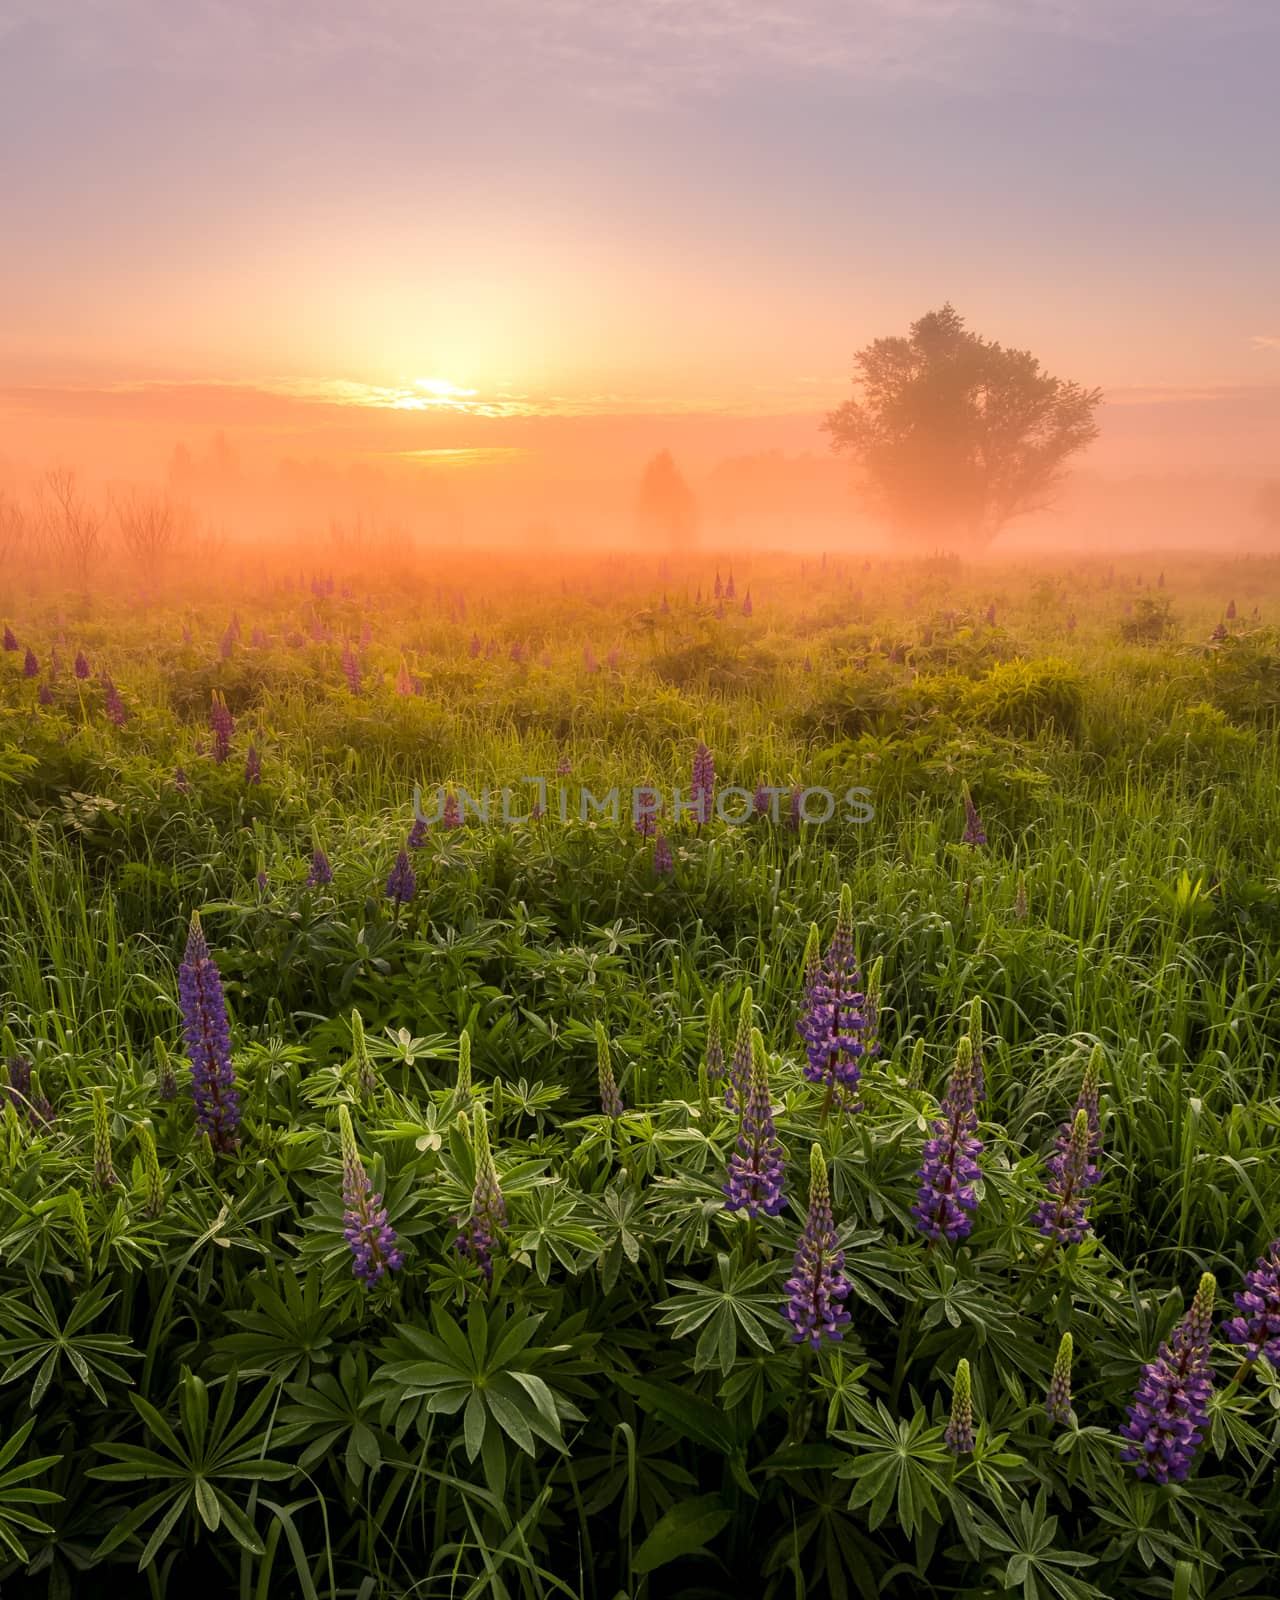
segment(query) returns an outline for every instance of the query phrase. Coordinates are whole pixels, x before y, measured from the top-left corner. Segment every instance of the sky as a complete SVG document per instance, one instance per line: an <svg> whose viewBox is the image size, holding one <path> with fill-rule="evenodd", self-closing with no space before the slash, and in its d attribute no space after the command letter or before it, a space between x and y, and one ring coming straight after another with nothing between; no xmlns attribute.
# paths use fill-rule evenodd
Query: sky
<svg viewBox="0 0 1280 1600"><path fill-rule="evenodd" d="M820 416L848 393L852 352L950 299L976 331L1037 353L1050 371L1106 390L1100 467L1267 470L1280 441L1280 8L1270 0L380 0L0 0L0 451L30 459L98 452L137 468L223 432L246 457L474 464L500 452L588 466L670 443L699 461L763 449L823 452Z"/></svg>

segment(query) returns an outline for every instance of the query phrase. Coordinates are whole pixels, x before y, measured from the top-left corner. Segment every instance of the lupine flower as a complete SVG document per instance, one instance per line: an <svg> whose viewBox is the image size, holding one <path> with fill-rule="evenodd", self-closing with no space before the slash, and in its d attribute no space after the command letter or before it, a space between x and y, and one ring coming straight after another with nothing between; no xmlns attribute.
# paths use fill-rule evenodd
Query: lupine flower
<svg viewBox="0 0 1280 1600"><path fill-rule="evenodd" d="M977 1124L970 1040L962 1036L940 1118L931 1121L931 1135L924 1145L923 1163L918 1173L920 1188L912 1213L921 1232L934 1243L944 1238L953 1241L968 1235L978 1202L974 1185L982 1174L977 1159L983 1147L976 1133Z"/></svg>
<svg viewBox="0 0 1280 1600"><path fill-rule="evenodd" d="M753 797L753 809L757 816L767 815L771 812L773 801L773 795L769 787L762 780L756 787Z"/></svg>
<svg viewBox="0 0 1280 1600"><path fill-rule="evenodd" d="M6 652L15 652L20 648L19 643L10 626L6 625L3 637L3 647Z"/></svg>
<svg viewBox="0 0 1280 1600"><path fill-rule="evenodd" d="M853 949L853 920L851 890L843 885L836 928L826 954L811 983L806 982L803 1013L796 1026L807 1047L804 1075L810 1082L826 1087L829 1103L848 1110L856 1108L856 1091L868 1045L865 999Z"/></svg>
<svg viewBox="0 0 1280 1600"><path fill-rule="evenodd" d="M985 614L987 625L994 626L996 622L996 608L994 602L990 602Z"/></svg>
<svg viewBox="0 0 1280 1600"><path fill-rule="evenodd" d="M1073 1351L1073 1339L1069 1331L1062 1335L1045 1401L1045 1412L1051 1420L1060 1425L1068 1425L1072 1412L1071 1389L1071 1374Z"/></svg>
<svg viewBox="0 0 1280 1600"><path fill-rule="evenodd" d="M333 875L331 865L325 851L318 845L313 849L310 867L305 882L305 887L314 888L326 886L332 882Z"/></svg>
<svg viewBox="0 0 1280 1600"><path fill-rule="evenodd" d="M1211 642L1218 643L1224 642L1228 636L1227 630L1224 622L1219 621L1215 626L1211 635Z"/></svg>
<svg viewBox="0 0 1280 1600"><path fill-rule="evenodd" d="M988 843L986 834L966 783L963 787L963 795L966 817L966 827L962 842L971 846L981 846Z"/></svg>
<svg viewBox="0 0 1280 1600"><path fill-rule="evenodd" d="M1237 615L1237 609L1234 599L1230 599L1225 612L1225 616L1227 620L1235 620Z"/></svg>
<svg viewBox="0 0 1280 1600"><path fill-rule="evenodd" d="M975 1104L980 1106L986 1099L984 1040L982 1021L982 1007L980 998L975 995L970 1005L968 1035L971 1047L971 1058L973 1066Z"/></svg>
<svg viewBox="0 0 1280 1600"><path fill-rule="evenodd" d="M344 1236L351 1252L353 1274L368 1287L374 1287L387 1272L397 1270L403 1262L396 1235L389 1223L381 1193L373 1190L357 1147L349 1111L345 1105L339 1105L340 1138L343 1161L343 1178Z"/></svg>
<svg viewBox="0 0 1280 1600"><path fill-rule="evenodd" d="M694 803L696 820L699 827L711 821L715 781L714 757L704 741L700 740L695 753L692 770L691 799Z"/></svg>
<svg viewBox="0 0 1280 1600"><path fill-rule="evenodd" d="M92 1247L83 1198L78 1190L72 1189L66 1193L66 1204L73 1238L79 1258L87 1266L91 1263Z"/></svg>
<svg viewBox="0 0 1280 1600"><path fill-rule="evenodd" d="M742 1106L748 1093L753 1061L752 1033L754 1024L754 1002L752 989L748 987L744 990L733 1048L730 1056L725 1095L727 1108L736 1111Z"/></svg>
<svg viewBox="0 0 1280 1600"><path fill-rule="evenodd" d="M396 682L396 693L401 697L411 697L414 690L413 681L406 664L402 658Z"/></svg>
<svg viewBox="0 0 1280 1600"><path fill-rule="evenodd" d="M752 1030L750 1038L752 1055L748 1089L744 1099L739 1133L735 1149L728 1161L728 1180L724 1188L726 1211L745 1210L749 1218L777 1215L784 1203L783 1186L785 1163L783 1148L776 1135L771 1103L767 1056L760 1030Z"/></svg>
<svg viewBox="0 0 1280 1600"><path fill-rule="evenodd" d="M1163 570L1160 571L1158 579L1158 587L1162 589L1165 587L1165 575Z"/></svg>
<svg viewBox="0 0 1280 1600"><path fill-rule="evenodd" d="M674 861L670 847L665 835L660 832L655 836L654 849L654 870L660 876L666 876L674 873Z"/></svg>
<svg viewBox="0 0 1280 1600"><path fill-rule="evenodd" d="M663 615L667 615L671 612L667 594L664 592L662 599L660 610Z"/></svg>
<svg viewBox="0 0 1280 1600"><path fill-rule="evenodd" d="M104 1194L117 1184L118 1180L114 1171L108 1110L103 1089L99 1086L95 1086L92 1093L93 1167L95 1185Z"/></svg>
<svg viewBox="0 0 1280 1600"><path fill-rule="evenodd" d="M37 693L37 700L40 705L46 707L53 704L54 700L54 695L52 687L49 683L42 683L39 687Z"/></svg>
<svg viewBox="0 0 1280 1600"><path fill-rule="evenodd" d="M373 1099L378 1087L377 1070L368 1048L361 1015L354 1007L351 1014L351 1024L353 1048L349 1066L353 1067L357 1097L362 1104L366 1104Z"/></svg>
<svg viewBox="0 0 1280 1600"><path fill-rule="evenodd" d="M175 769L173 781L175 787L180 793L187 794L190 790L190 785L189 780L184 768L179 766Z"/></svg>
<svg viewBox="0 0 1280 1600"><path fill-rule="evenodd" d="M972 1393L970 1366L967 1359L962 1358L957 1365L950 1415L944 1434L944 1442L949 1450L956 1456L972 1453L974 1446Z"/></svg>
<svg viewBox="0 0 1280 1600"><path fill-rule="evenodd" d="M208 1134L215 1153L231 1153L238 1147L240 1122L239 1096L231 1056L230 1032L221 978L207 945L197 913L193 913L184 955L179 971L179 998L192 1079L192 1089L198 1126Z"/></svg>
<svg viewBox="0 0 1280 1600"><path fill-rule="evenodd" d="M563 755L558 759L555 771L557 776L567 776L571 774L572 770L572 763L571 758L567 755Z"/></svg>
<svg viewBox="0 0 1280 1600"><path fill-rule="evenodd" d="M750 590L748 587L742 606L742 616L750 618L753 613L753 608Z"/></svg>
<svg viewBox="0 0 1280 1600"><path fill-rule="evenodd" d="M140 1124L135 1132L140 1150L145 1195L144 1214L148 1219L155 1220L163 1212L165 1201L164 1179L153 1135L147 1124Z"/></svg>
<svg viewBox="0 0 1280 1600"><path fill-rule="evenodd" d="M803 958L802 969L803 992L806 1005L812 992L820 980L822 975L821 935L817 923L811 923Z"/></svg>
<svg viewBox="0 0 1280 1600"><path fill-rule="evenodd" d="M723 593L723 598L727 600L731 600L736 598L736 590L732 571L730 571Z"/></svg>
<svg viewBox="0 0 1280 1600"><path fill-rule="evenodd" d="M441 825L444 829L451 830L463 826L463 817L460 803L456 792L451 789L446 794L442 809Z"/></svg>
<svg viewBox="0 0 1280 1600"><path fill-rule="evenodd" d="M397 915L401 905L413 899L416 892L416 875L410 863L407 852L403 849L398 852L386 886L385 897L394 901Z"/></svg>
<svg viewBox="0 0 1280 1600"><path fill-rule="evenodd" d="M362 677L360 666L355 654L352 650L349 640L344 640L342 656L342 670L346 678L349 690L353 696L357 696L361 693Z"/></svg>
<svg viewBox="0 0 1280 1600"><path fill-rule="evenodd" d="M636 832L643 837L652 837L657 831L657 815L661 808L661 798L659 792L650 785L636 790L634 797L633 812L633 824Z"/></svg>
<svg viewBox="0 0 1280 1600"><path fill-rule="evenodd" d="M265 868L260 867L256 874L255 879L256 884L259 891L264 894L267 892L269 881L268 874Z"/></svg>
<svg viewBox="0 0 1280 1600"><path fill-rule="evenodd" d="M105 705L105 712L109 720L116 726L123 726L126 721L126 712L118 690L113 682L109 678L106 682Z"/></svg>
<svg viewBox="0 0 1280 1600"><path fill-rule="evenodd" d="M852 1317L842 1304L852 1289L844 1270L844 1253L839 1247L832 1214L825 1157L817 1141L810 1148L810 1198L807 1218L794 1258L792 1275L785 1283L788 1295L783 1314L792 1325L792 1343L809 1343L816 1351L824 1339L839 1342Z"/></svg>
<svg viewBox="0 0 1280 1600"><path fill-rule="evenodd" d="M39 672L39 662L32 648L29 645L26 649L23 666L23 677L30 678L37 676Z"/></svg>
<svg viewBox="0 0 1280 1600"><path fill-rule="evenodd" d="M803 819L803 788L795 784L790 791L787 827L794 832L798 832Z"/></svg>
<svg viewBox="0 0 1280 1600"><path fill-rule="evenodd" d="M1042 1235L1064 1246L1081 1242L1090 1231L1088 1191L1098 1179L1098 1168L1089 1161L1090 1132L1087 1112L1082 1108L1077 1113L1069 1131L1066 1149L1055 1154L1048 1162L1047 1197L1039 1203L1034 1224Z"/></svg>
<svg viewBox="0 0 1280 1600"><path fill-rule="evenodd" d="M221 765L227 760L230 750L230 742L234 727L234 721L224 698L220 692L215 690L212 695L209 723L213 736L212 756L215 763Z"/></svg>
<svg viewBox="0 0 1280 1600"><path fill-rule="evenodd" d="M245 785L261 785L261 763L260 756L255 745L251 744L248 751L244 775Z"/></svg>
<svg viewBox="0 0 1280 1600"><path fill-rule="evenodd" d="M1075 613L1073 612L1068 614L1066 622L1066 626L1068 633L1075 633L1077 626L1077 619Z"/></svg>
<svg viewBox="0 0 1280 1600"><path fill-rule="evenodd" d="M82 649L78 650L75 659L73 669L75 678L79 680L87 680L90 676L90 665Z"/></svg>
<svg viewBox="0 0 1280 1600"><path fill-rule="evenodd" d="M1184 1481L1206 1427L1212 1384L1209 1349L1216 1284L1212 1274L1204 1273L1190 1309L1151 1362L1147 1363L1120 1433L1130 1442L1122 1452L1122 1459L1132 1465L1139 1479L1153 1478L1159 1484Z"/></svg>
<svg viewBox="0 0 1280 1600"><path fill-rule="evenodd" d="M714 598L719 601L722 598L724 590L720 574L717 569L713 592Z"/></svg>
<svg viewBox="0 0 1280 1600"><path fill-rule="evenodd" d="M469 647L469 653L472 659L476 659L481 655L483 647L482 642L477 633L473 632Z"/></svg>
<svg viewBox="0 0 1280 1600"><path fill-rule="evenodd" d="M597 1071L599 1094L603 1113L612 1119L623 1115L624 1106L616 1081L612 1065L608 1037L602 1022L596 1021L595 1028L597 1051Z"/></svg>
<svg viewBox="0 0 1280 1600"><path fill-rule="evenodd" d="M170 1101L176 1098L177 1088L176 1074L169 1052L162 1039L157 1037L154 1042L154 1052L156 1065L158 1097L163 1101Z"/></svg>
<svg viewBox="0 0 1280 1600"><path fill-rule="evenodd" d="M709 1014L704 1062L709 1082L718 1082L724 1073L725 1061L723 1042L723 1011L721 994L718 989L712 998Z"/></svg>
<svg viewBox="0 0 1280 1600"><path fill-rule="evenodd" d="M53 1105L43 1093L38 1077L28 1057L14 1054L7 1059L7 1097L22 1118L34 1129L46 1127L53 1122L55 1114Z"/></svg>
<svg viewBox="0 0 1280 1600"><path fill-rule="evenodd" d="M269 637L261 627L255 626L252 631L251 638L252 647L260 649L265 648L269 645Z"/></svg>
<svg viewBox="0 0 1280 1600"><path fill-rule="evenodd" d="M1225 1338L1242 1349L1244 1361L1252 1363L1264 1354L1273 1366L1280 1367L1280 1240L1275 1240L1244 1277L1244 1288L1233 1296L1239 1315L1224 1322L1222 1330Z"/></svg>
<svg viewBox="0 0 1280 1600"><path fill-rule="evenodd" d="M360 638L360 644L367 647L372 641L372 626L367 619L361 623Z"/></svg>
<svg viewBox="0 0 1280 1600"><path fill-rule="evenodd" d="M422 818L416 816L406 838L406 849L417 849L425 846L428 836L428 823Z"/></svg>
<svg viewBox="0 0 1280 1600"><path fill-rule="evenodd" d="M473 1097L471 1055L471 1038L468 1030L464 1029L459 1038L459 1052L458 1067L453 1100L453 1106L459 1110L465 1110L471 1103Z"/></svg>
<svg viewBox="0 0 1280 1600"><path fill-rule="evenodd" d="M473 1144L475 1160L475 1179L470 1213L456 1242L456 1248L478 1266L489 1284L493 1281L493 1250L507 1223L507 1211L491 1149L484 1109L479 1103L475 1109Z"/></svg>

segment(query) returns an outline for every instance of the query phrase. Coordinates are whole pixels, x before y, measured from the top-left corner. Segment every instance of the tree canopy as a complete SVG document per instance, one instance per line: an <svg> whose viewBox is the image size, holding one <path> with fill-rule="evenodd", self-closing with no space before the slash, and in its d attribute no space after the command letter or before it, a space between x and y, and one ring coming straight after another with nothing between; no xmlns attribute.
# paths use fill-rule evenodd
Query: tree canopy
<svg viewBox="0 0 1280 1600"><path fill-rule="evenodd" d="M1048 375L1029 351L1008 349L967 330L962 318L949 303L913 322L907 336L878 338L854 356L854 396L828 414L824 424L834 447L855 460L872 501L903 540L949 548L982 547L1010 520L1047 505L1071 458L1098 435L1094 417L1102 392Z"/></svg>
<svg viewBox="0 0 1280 1600"><path fill-rule="evenodd" d="M636 500L636 514L641 523L666 542L675 545L687 544L696 532L698 513L697 498L676 465L670 451L663 450L649 461L642 476Z"/></svg>

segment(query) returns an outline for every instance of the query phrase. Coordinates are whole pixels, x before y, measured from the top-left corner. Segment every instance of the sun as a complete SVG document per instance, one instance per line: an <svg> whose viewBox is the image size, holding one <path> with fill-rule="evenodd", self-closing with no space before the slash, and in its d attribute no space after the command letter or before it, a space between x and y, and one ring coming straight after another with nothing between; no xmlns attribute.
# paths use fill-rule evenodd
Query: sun
<svg viewBox="0 0 1280 1600"><path fill-rule="evenodd" d="M416 378L412 380L414 388L433 398L443 401L463 399L474 397L477 391L460 387L445 379L432 377L430 378Z"/></svg>

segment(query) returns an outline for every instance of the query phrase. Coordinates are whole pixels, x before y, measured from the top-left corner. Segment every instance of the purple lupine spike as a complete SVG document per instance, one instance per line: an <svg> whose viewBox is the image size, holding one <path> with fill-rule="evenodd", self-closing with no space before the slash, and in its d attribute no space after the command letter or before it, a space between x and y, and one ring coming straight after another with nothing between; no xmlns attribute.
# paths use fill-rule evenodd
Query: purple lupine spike
<svg viewBox="0 0 1280 1600"><path fill-rule="evenodd" d="M183 766L179 766L175 769L173 781L175 787L181 794L186 794L190 792L190 785L188 777Z"/></svg>
<svg viewBox="0 0 1280 1600"><path fill-rule="evenodd" d="M825 1158L817 1141L810 1149L810 1199L806 1223L800 1237L793 1264L793 1272L786 1285L788 1295L783 1314L792 1326L792 1343L807 1343L817 1350L825 1340L839 1341L852 1318L843 1303L852 1289L844 1270L844 1254L839 1246L832 1213Z"/></svg>
<svg viewBox="0 0 1280 1600"><path fill-rule="evenodd" d="M7 652L15 652L20 648L19 643L10 626L6 625L3 636L3 649Z"/></svg>
<svg viewBox="0 0 1280 1600"><path fill-rule="evenodd" d="M699 827L711 822L715 783L715 772L714 757L704 741L699 740L692 765L691 799L693 803L695 819Z"/></svg>
<svg viewBox="0 0 1280 1600"><path fill-rule="evenodd" d="M349 640L344 640L342 656L342 670L347 682L349 690L353 696L357 696L361 693L362 679L361 669L358 659L353 651Z"/></svg>
<svg viewBox="0 0 1280 1600"><path fill-rule="evenodd" d="M446 794L442 809L441 820L441 826L448 831L463 826L463 818L459 799L455 791L450 789Z"/></svg>
<svg viewBox="0 0 1280 1600"><path fill-rule="evenodd" d="M1160 1349L1156 1358L1145 1366L1120 1434L1129 1441L1120 1458L1133 1466L1138 1478L1152 1478L1159 1484L1184 1481L1205 1431L1213 1385L1209 1349L1216 1284L1212 1274L1203 1274L1191 1307Z"/></svg>
<svg viewBox="0 0 1280 1600"><path fill-rule="evenodd" d="M742 616L750 618L753 613L753 608L750 590L748 587L742 605Z"/></svg>
<svg viewBox="0 0 1280 1600"><path fill-rule="evenodd" d="M39 687L37 693L37 701L43 707L48 707L54 703L54 693L52 687L49 683L42 683Z"/></svg>
<svg viewBox="0 0 1280 1600"><path fill-rule="evenodd" d="M1064 1246L1081 1242L1092 1229L1088 1214L1089 1198L1088 1191L1098 1179L1098 1169L1089 1159L1090 1134L1087 1111L1081 1108L1067 1130L1067 1149L1058 1151L1048 1162L1047 1197L1040 1202L1034 1220L1037 1230L1046 1237Z"/></svg>
<svg viewBox="0 0 1280 1600"><path fill-rule="evenodd" d="M491 1283L493 1276L493 1251L507 1223L507 1210L490 1144L484 1106L476 1105L473 1146L475 1157L475 1178L470 1212L454 1245L479 1267L487 1283Z"/></svg>
<svg viewBox="0 0 1280 1600"><path fill-rule="evenodd" d="M112 680L108 679L105 686L105 712L108 720L117 726L123 726L127 720L127 716L123 702L116 686Z"/></svg>
<svg viewBox="0 0 1280 1600"><path fill-rule="evenodd" d="M413 681L406 664L402 658L396 681L396 692L399 697L412 697L414 689Z"/></svg>
<svg viewBox="0 0 1280 1600"><path fill-rule="evenodd" d="M239 1097L231 1056L230 1032L220 973L210 955L197 913L193 913L183 960L179 968L179 999L183 1018L197 1121L217 1153L230 1154L238 1148L240 1123Z"/></svg>
<svg viewBox="0 0 1280 1600"><path fill-rule="evenodd" d="M962 843L974 847L986 845L988 841L982 822L972 799L967 782L963 787L963 795L966 817L966 826Z"/></svg>
<svg viewBox="0 0 1280 1600"><path fill-rule="evenodd" d="M994 626L996 622L996 610L995 603L991 602L986 610L985 617L986 621L989 626Z"/></svg>
<svg viewBox="0 0 1280 1600"><path fill-rule="evenodd" d="M479 637L478 633L473 632L469 645L469 654L472 659L476 659L481 655L483 647L482 642Z"/></svg>
<svg viewBox="0 0 1280 1600"><path fill-rule="evenodd" d="M416 875L405 850L401 849L397 855L386 885L385 897L393 900L397 915L402 904L412 900L416 892Z"/></svg>
<svg viewBox="0 0 1280 1600"><path fill-rule="evenodd" d="M572 772L572 763L571 758L567 755L562 755L558 760L556 766L556 775L561 777L570 775Z"/></svg>
<svg viewBox="0 0 1280 1600"><path fill-rule="evenodd" d="M720 600L724 592L723 586L719 570L717 570L713 591L713 595L716 600Z"/></svg>
<svg viewBox="0 0 1280 1600"><path fill-rule="evenodd" d="M736 588L732 571L730 571L728 578L723 591L723 598L727 600L732 600L736 598Z"/></svg>
<svg viewBox="0 0 1280 1600"><path fill-rule="evenodd" d="M75 678L79 680L87 680L90 676L90 666L84 652L81 648L76 655L73 668Z"/></svg>
<svg viewBox="0 0 1280 1600"><path fill-rule="evenodd" d="M744 1106L749 1089L753 1063L752 1037L754 1018L754 1000L752 988L748 987L743 992L738 1026L729 1060L725 1086L725 1098L727 1109L737 1111Z"/></svg>
<svg viewBox="0 0 1280 1600"><path fill-rule="evenodd" d="M1235 600L1231 599L1228 604L1225 613L1226 620L1235 620L1237 616L1237 610Z"/></svg>
<svg viewBox="0 0 1280 1600"><path fill-rule="evenodd" d="M23 1055L9 1056L6 1062L8 1081L6 1088L8 1098L14 1105L20 1116L35 1130L50 1126L54 1119L54 1107L42 1091L30 1059Z"/></svg>
<svg viewBox="0 0 1280 1600"><path fill-rule="evenodd" d="M968 1235L978 1200L974 1185L982 1175L977 1159L984 1147L976 1132L977 1124L970 1040L965 1035L960 1041L957 1059L942 1106L942 1115L931 1122L931 1134L924 1146L917 1201L911 1209L921 1232L934 1244L944 1238L954 1241Z"/></svg>
<svg viewBox="0 0 1280 1600"><path fill-rule="evenodd" d="M416 817L407 836L406 843L407 848L414 849L422 848L426 844L428 836L428 824L422 817Z"/></svg>
<svg viewBox="0 0 1280 1600"><path fill-rule="evenodd" d="M806 954L805 1009L796 1026L806 1045L805 1078L826 1088L829 1104L844 1109L857 1109L856 1093L869 1043L864 994L854 952L852 902L850 886L843 885L836 928L824 959L812 971Z"/></svg>
<svg viewBox="0 0 1280 1600"><path fill-rule="evenodd" d="M1228 632L1224 622L1219 621L1215 626L1210 637L1212 643L1218 643L1225 642L1228 637Z"/></svg>
<svg viewBox="0 0 1280 1600"><path fill-rule="evenodd" d="M212 756L215 763L221 765L229 758L231 735L234 730L234 721L225 699L218 691L213 691L208 722L213 736Z"/></svg>
<svg viewBox="0 0 1280 1600"><path fill-rule="evenodd" d="M641 837L648 838L654 836L657 830L657 816L661 809L661 796L658 790L652 786L647 785L636 790L633 797L633 823L635 830Z"/></svg>
<svg viewBox="0 0 1280 1600"><path fill-rule="evenodd" d="M753 809L756 816L763 816L771 814L773 803L773 792L762 780L756 787L753 797Z"/></svg>
<svg viewBox="0 0 1280 1600"><path fill-rule="evenodd" d="M784 1203L783 1187L785 1167L784 1150L776 1135L771 1103L766 1052L760 1030L753 1030L750 1039L752 1057L748 1089L743 1106L739 1133L735 1149L728 1161L725 1209L731 1211L745 1210L748 1217L777 1215Z"/></svg>
<svg viewBox="0 0 1280 1600"><path fill-rule="evenodd" d="M305 887L314 888L326 886L332 882L333 875L331 865L325 852L319 845L313 849L310 866L305 883Z"/></svg>
<svg viewBox="0 0 1280 1600"><path fill-rule="evenodd" d="M794 785L790 792L787 826L790 831L798 832L804 819L803 812L804 791L802 786Z"/></svg>
<svg viewBox="0 0 1280 1600"><path fill-rule="evenodd" d="M380 1193L373 1190L357 1147L348 1108L344 1105L339 1108L340 1134L343 1162L343 1180L344 1236L351 1252L353 1274L368 1287L374 1287L387 1272L399 1269L404 1261Z"/></svg>
<svg viewBox="0 0 1280 1600"><path fill-rule="evenodd" d="M1238 1315L1223 1322L1223 1337L1241 1348L1244 1361L1251 1364L1264 1354L1273 1367L1280 1368L1280 1239L1271 1244L1267 1253L1257 1259L1255 1266L1244 1275L1244 1288L1233 1296Z"/></svg>
<svg viewBox="0 0 1280 1600"><path fill-rule="evenodd" d="M39 674L39 661L32 648L27 645L25 653L22 672L25 678L33 678Z"/></svg>
<svg viewBox="0 0 1280 1600"><path fill-rule="evenodd" d="M244 776L245 785L261 785L261 759L255 744L251 744L247 754Z"/></svg>
<svg viewBox="0 0 1280 1600"><path fill-rule="evenodd" d="M664 834L660 832L655 835L653 861L654 869L658 876L668 876L674 873L675 867L674 860L670 846Z"/></svg>

